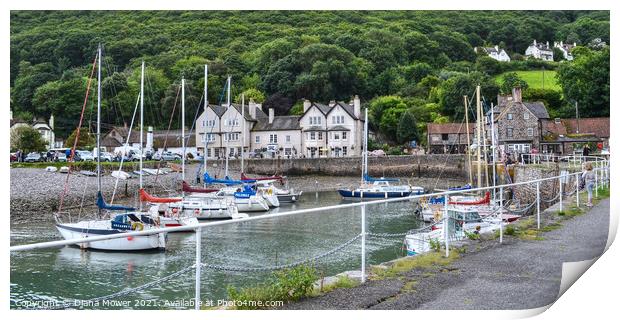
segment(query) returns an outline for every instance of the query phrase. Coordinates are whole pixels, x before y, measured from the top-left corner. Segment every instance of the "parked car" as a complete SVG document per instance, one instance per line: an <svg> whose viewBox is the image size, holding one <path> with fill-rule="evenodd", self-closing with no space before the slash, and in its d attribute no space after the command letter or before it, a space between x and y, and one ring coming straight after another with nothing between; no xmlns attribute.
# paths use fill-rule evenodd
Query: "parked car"
<svg viewBox="0 0 620 320"><path fill-rule="evenodd" d="M61 162L65 162L67 161L67 157L65 153L58 153L58 156L56 161Z"/></svg>
<svg viewBox="0 0 620 320"><path fill-rule="evenodd" d="M384 151L382 149L378 149L376 150L370 151L368 155L371 156L376 156L381 157L386 155Z"/></svg>
<svg viewBox="0 0 620 320"><path fill-rule="evenodd" d="M160 161L158 160L169 161L173 161L180 160L182 159L181 155L167 151L163 151L165 152L159 153L159 152L154 155L153 158L155 160Z"/></svg>
<svg viewBox="0 0 620 320"><path fill-rule="evenodd" d="M16 154L14 153L10 153L10 162L13 162L18 160Z"/></svg>
<svg viewBox="0 0 620 320"><path fill-rule="evenodd" d="M112 162L114 157L111 153L107 152L102 152L101 155L101 161L103 161Z"/></svg>
<svg viewBox="0 0 620 320"><path fill-rule="evenodd" d="M76 158L77 161L94 161L94 157L92 153L90 151L80 150L76 150L75 152L77 157Z"/></svg>
<svg viewBox="0 0 620 320"><path fill-rule="evenodd" d="M36 152L32 152L28 154L24 161L25 162L39 162L43 160L42 156L40 153Z"/></svg>

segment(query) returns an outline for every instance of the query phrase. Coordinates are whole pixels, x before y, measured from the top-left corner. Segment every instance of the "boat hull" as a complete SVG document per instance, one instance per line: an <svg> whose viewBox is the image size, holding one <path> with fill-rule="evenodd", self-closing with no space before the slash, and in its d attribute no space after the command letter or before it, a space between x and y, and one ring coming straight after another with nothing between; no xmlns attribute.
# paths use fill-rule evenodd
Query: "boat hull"
<svg viewBox="0 0 620 320"><path fill-rule="evenodd" d="M90 249L112 251L134 251L161 250L165 250L165 233L161 233L151 235L126 237L78 244L81 249ZM57 224L56 227L65 240L80 239L97 236L123 233L124 231L107 228L101 228L101 226L93 225L92 227L83 223L68 223L64 224Z"/></svg>
<svg viewBox="0 0 620 320"><path fill-rule="evenodd" d="M281 194L277 195L278 199L280 203L294 203L298 201L301 195L301 191L300 193L294 194Z"/></svg>
<svg viewBox="0 0 620 320"><path fill-rule="evenodd" d="M368 191L368 192L353 190L339 189L338 191L341 196L345 198L371 198L375 199L382 198L395 198L411 196L414 193L410 191L407 192L403 191L380 192Z"/></svg>

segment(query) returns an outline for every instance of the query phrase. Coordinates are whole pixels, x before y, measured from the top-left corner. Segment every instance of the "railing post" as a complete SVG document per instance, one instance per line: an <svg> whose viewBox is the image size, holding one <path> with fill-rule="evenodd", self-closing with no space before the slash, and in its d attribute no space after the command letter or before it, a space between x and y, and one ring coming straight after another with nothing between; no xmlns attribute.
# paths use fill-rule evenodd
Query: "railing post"
<svg viewBox="0 0 620 320"><path fill-rule="evenodd" d="M575 176L575 180L576 203L578 208L580 205L580 197L579 193L580 179L580 175L578 172Z"/></svg>
<svg viewBox="0 0 620 320"><path fill-rule="evenodd" d="M504 242L503 241L503 199L503 187L500 187L500 209L499 213L500 235L500 243Z"/></svg>
<svg viewBox="0 0 620 320"><path fill-rule="evenodd" d="M540 181L537 181L536 184L536 193L537 211L537 229L540 229Z"/></svg>
<svg viewBox="0 0 620 320"><path fill-rule="evenodd" d="M449 195L445 193L444 198L444 218L443 216L444 222L444 227L443 225L444 233L444 238L446 250L445 254L447 258L448 256L449 258L449 233L448 226L449 228L448 217L448 209Z"/></svg>
<svg viewBox="0 0 620 320"><path fill-rule="evenodd" d="M596 168L594 169L595 177L595 196L598 197L598 168Z"/></svg>
<svg viewBox="0 0 620 320"><path fill-rule="evenodd" d="M562 180L562 176L560 173L559 180L559 197L560 211L563 211L563 189Z"/></svg>
<svg viewBox="0 0 620 320"><path fill-rule="evenodd" d="M202 228L197 228L195 232L196 242L196 247L195 252L196 250L195 279L195 309L200 311L200 295L201 273L201 232Z"/></svg>
<svg viewBox="0 0 620 320"><path fill-rule="evenodd" d="M366 265L365 256L365 248L366 232L365 215L366 209L366 205L364 204L361 208L361 282L364 283L366 279L365 270L365 263Z"/></svg>

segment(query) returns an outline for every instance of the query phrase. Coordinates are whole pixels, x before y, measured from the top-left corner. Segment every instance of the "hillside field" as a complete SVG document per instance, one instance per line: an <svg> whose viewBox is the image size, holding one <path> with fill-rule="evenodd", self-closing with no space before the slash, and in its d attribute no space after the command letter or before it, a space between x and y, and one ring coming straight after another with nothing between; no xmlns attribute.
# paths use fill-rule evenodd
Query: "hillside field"
<svg viewBox="0 0 620 320"><path fill-rule="evenodd" d="M556 71L546 71L541 70L537 71L515 71L520 78L527 82L530 88L543 89L551 89L559 91L563 90L562 89L557 82L556 75ZM501 85L502 79L504 74L501 74L495 77L495 82Z"/></svg>

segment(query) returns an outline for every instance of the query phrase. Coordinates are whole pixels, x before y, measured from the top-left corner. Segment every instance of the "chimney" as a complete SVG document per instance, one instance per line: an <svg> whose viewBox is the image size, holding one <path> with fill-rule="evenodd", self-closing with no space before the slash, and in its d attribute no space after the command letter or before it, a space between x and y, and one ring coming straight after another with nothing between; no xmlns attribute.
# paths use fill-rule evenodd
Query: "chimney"
<svg viewBox="0 0 620 320"><path fill-rule="evenodd" d="M536 46L537 44L537 43L535 39L534 38L533 45Z"/></svg>
<svg viewBox="0 0 620 320"><path fill-rule="evenodd" d="M153 127L151 126L149 126L147 130L146 143L145 150L153 150Z"/></svg>
<svg viewBox="0 0 620 320"><path fill-rule="evenodd" d="M304 113L310 108L311 104L310 100L304 99L303 104L303 111Z"/></svg>
<svg viewBox="0 0 620 320"><path fill-rule="evenodd" d="M521 95L521 89L518 85L517 87L514 87L513 90L512 95L514 103L515 102L522 102Z"/></svg>
<svg viewBox="0 0 620 320"><path fill-rule="evenodd" d="M269 124L272 124L274 119L274 110L273 108L269 108Z"/></svg>
<svg viewBox="0 0 620 320"><path fill-rule="evenodd" d="M253 99L250 99L249 104L248 103L250 117L253 119L256 119L256 110L257 106Z"/></svg>
<svg viewBox="0 0 620 320"><path fill-rule="evenodd" d="M547 41L546 44L547 49L549 49L549 41Z"/></svg>
<svg viewBox="0 0 620 320"><path fill-rule="evenodd" d="M355 118L356 116L359 120L361 113L361 105L360 100L358 95L355 95L353 100L354 112Z"/></svg>
<svg viewBox="0 0 620 320"><path fill-rule="evenodd" d="M331 100L329 103L329 107L331 107L335 106L336 102L335 100Z"/></svg>
<svg viewBox="0 0 620 320"><path fill-rule="evenodd" d="M498 45L495 45L496 52L497 50L499 53L499 49Z"/></svg>
<svg viewBox="0 0 620 320"><path fill-rule="evenodd" d="M53 131L54 127L54 118L53 113L50 117L49 122L49 126Z"/></svg>

